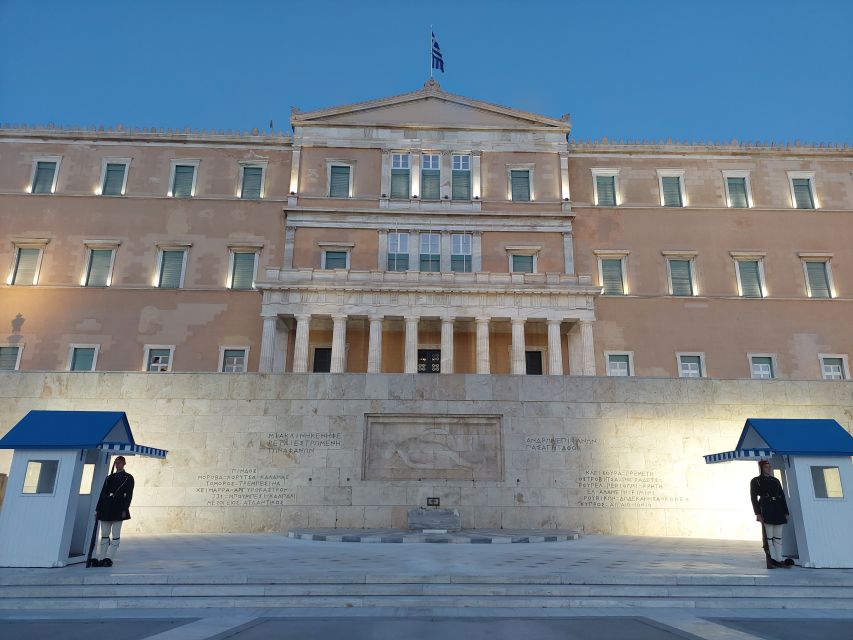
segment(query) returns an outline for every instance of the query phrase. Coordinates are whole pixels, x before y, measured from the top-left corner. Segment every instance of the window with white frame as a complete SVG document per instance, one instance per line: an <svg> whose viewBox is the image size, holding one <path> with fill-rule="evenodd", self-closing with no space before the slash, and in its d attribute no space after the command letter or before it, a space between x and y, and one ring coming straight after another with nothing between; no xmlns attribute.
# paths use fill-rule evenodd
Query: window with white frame
<svg viewBox="0 0 853 640"><path fill-rule="evenodd" d="M69 348L69 353L68 370L71 371L83 372L94 371L96 367L97 356L99 349L99 345L86 345L72 344Z"/></svg>
<svg viewBox="0 0 853 640"><path fill-rule="evenodd" d="M44 156L33 159L31 182L28 191L33 194L51 194L55 192L61 160L61 156Z"/></svg>
<svg viewBox="0 0 853 640"><path fill-rule="evenodd" d="M160 247L158 259L158 272L156 280L156 285L158 288L171 289L183 288L187 253L187 249L179 247Z"/></svg>
<svg viewBox="0 0 853 640"><path fill-rule="evenodd" d="M439 233L425 232L419 233L419 255L420 271L425 272L440 272L440 255L441 251L440 246L441 237Z"/></svg>
<svg viewBox="0 0 853 640"><path fill-rule="evenodd" d="M248 352L248 348L240 347L222 347L220 350L220 371L226 373L242 373L246 372Z"/></svg>
<svg viewBox="0 0 853 640"><path fill-rule="evenodd" d="M22 243L16 245L11 271L7 280L8 284L20 286L32 286L37 284L43 255L44 244L37 244Z"/></svg>
<svg viewBox="0 0 853 640"><path fill-rule="evenodd" d="M172 369L172 364L175 346L170 345L166 346L154 345L146 345L145 350L145 370L149 372L170 372Z"/></svg>
<svg viewBox="0 0 853 640"><path fill-rule="evenodd" d="M766 296L766 288L764 280L763 255L754 255L731 253L735 260L738 290L738 296L752 298L761 298Z"/></svg>
<svg viewBox="0 0 853 640"><path fill-rule="evenodd" d="M171 174L170 189L168 195L171 197L193 197L195 194L199 160L173 160L171 163Z"/></svg>
<svg viewBox="0 0 853 640"><path fill-rule="evenodd" d="M88 287L107 287L111 285L112 272L114 263L115 249L113 246L109 246L87 245L87 252L86 269L82 279L82 285Z"/></svg>
<svg viewBox="0 0 853 640"><path fill-rule="evenodd" d="M751 378L756 379L776 379L775 355L770 354L749 354L749 358Z"/></svg>
<svg viewBox="0 0 853 640"><path fill-rule="evenodd" d="M627 295L627 276L627 251L596 251L594 252L598 259L599 283L603 290L603 295Z"/></svg>
<svg viewBox="0 0 853 640"><path fill-rule="evenodd" d="M848 356L844 354L820 354L819 357L821 368L821 372L823 380L846 380L850 379L848 360Z"/></svg>
<svg viewBox="0 0 853 640"><path fill-rule="evenodd" d="M454 200L470 200L472 195L471 164L471 155L458 155L454 154L452 157L452 179L451 198Z"/></svg>
<svg viewBox="0 0 853 640"><path fill-rule="evenodd" d="M814 187L814 172L802 171L787 171L791 196L792 206L799 209L817 209L818 205Z"/></svg>
<svg viewBox="0 0 853 640"><path fill-rule="evenodd" d="M352 196L353 167L349 164L337 163L330 163L328 166L329 197L347 198Z"/></svg>
<svg viewBox="0 0 853 640"><path fill-rule="evenodd" d="M608 168L593 168L592 171L593 178L594 202L597 206L608 207L613 207L618 206L617 187L616 181L619 170Z"/></svg>
<svg viewBox="0 0 853 640"><path fill-rule="evenodd" d="M700 353L679 353L677 355L679 370L679 376L683 378L700 378L705 377L704 354Z"/></svg>
<svg viewBox="0 0 853 640"><path fill-rule="evenodd" d="M102 172L100 184L99 194L106 196L121 196L125 194L128 171L130 162L130 158L104 158L102 162Z"/></svg>
<svg viewBox="0 0 853 640"><path fill-rule="evenodd" d="M661 204L663 207L681 207L686 206L687 201L684 183L684 171L680 170L658 169L658 174Z"/></svg>
<svg viewBox="0 0 853 640"><path fill-rule="evenodd" d="M0 371L15 371L19 369L23 348L21 345L0 345Z"/></svg>
<svg viewBox="0 0 853 640"><path fill-rule="evenodd" d="M750 171L723 170L723 174L725 189L727 206L730 208L748 208L752 207L752 198L749 177Z"/></svg>
<svg viewBox="0 0 853 640"><path fill-rule="evenodd" d="M407 271L409 268L409 232L388 232L388 243L387 266L387 271Z"/></svg>
<svg viewBox="0 0 853 640"><path fill-rule="evenodd" d="M247 290L254 289L255 283L257 260L258 251L254 249L250 249L232 248L230 252L230 275L229 288L235 290Z"/></svg>
<svg viewBox="0 0 853 640"><path fill-rule="evenodd" d="M834 297L832 283L830 262L831 254L807 254L799 253L802 260L806 285L807 295L812 298L830 298Z"/></svg>
<svg viewBox="0 0 853 640"><path fill-rule="evenodd" d="M264 184L265 180L266 164L260 164L240 163L240 190L239 197L242 199L260 199L264 197Z"/></svg>
<svg viewBox="0 0 853 640"><path fill-rule="evenodd" d="M420 186L421 192L420 196L422 200L440 200L440 164L441 156L437 154L423 154L421 157L421 182Z"/></svg>
<svg viewBox="0 0 853 640"><path fill-rule="evenodd" d="M322 252L322 269L350 269L350 264L351 252L354 247L354 243L345 243L329 241L327 242L317 242Z"/></svg>
<svg viewBox="0 0 853 640"><path fill-rule="evenodd" d="M613 352L607 351L605 354L607 365L607 376L625 377L634 375L633 368L633 352Z"/></svg>
<svg viewBox="0 0 853 640"><path fill-rule="evenodd" d="M451 271L456 272L472 272L472 234L468 233L456 233L451 235Z"/></svg>
<svg viewBox="0 0 853 640"><path fill-rule="evenodd" d="M410 195L410 154L394 153L392 156L391 181L390 197L393 199L409 199Z"/></svg>
<svg viewBox="0 0 853 640"><path fill-rule="evenodd" d="M508 171L509 189L509 199L515 202L522 202L531 201L533 198L531 174L532 168L514 168L510 167Z"/></svg>
<svg viewBox="0 0 853 640"><path fill-rule="evenodd" d="M673 254L666 257L666 261L669 283L669 294L675 296L696 296L695 278L694 257L690 255Z"/></svg>
<svg viewBox="0 0 853 640"><path fill-rule="evenodd" d="M509 269L510 273L536 273L538 266L538 255L543 247L536 245L531 246L525 245L507 246L506 249L509 259Z"/></svg>

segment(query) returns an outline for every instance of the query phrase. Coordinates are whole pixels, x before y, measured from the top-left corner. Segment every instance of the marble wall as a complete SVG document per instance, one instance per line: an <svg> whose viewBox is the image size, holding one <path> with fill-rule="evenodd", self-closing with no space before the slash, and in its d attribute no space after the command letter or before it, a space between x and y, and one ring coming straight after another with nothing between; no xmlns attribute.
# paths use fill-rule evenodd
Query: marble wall
<svg viewBox="0 0 853 640"><path fill-rule="evenodd" d="M167 460L131 459L127 466L138 482L128 530L150 532L223 532L284 531L296 527L405 527L407 509L426 504L426 497L440 497L442 507L458 507L465 527L583 528L586 532L725 538L754 538L756 527L749 503L748 480L757 471L752 463L705 465L702 454L733 449L746 417L835 418L849 430L853 427L853 382L831 382L451 375L349 374L232 374L60 373L0 373L0 433L4 433L31 409L126 410L137 442L170 450ZM0 472L8 471L11 454L0 451Z"/></svg>

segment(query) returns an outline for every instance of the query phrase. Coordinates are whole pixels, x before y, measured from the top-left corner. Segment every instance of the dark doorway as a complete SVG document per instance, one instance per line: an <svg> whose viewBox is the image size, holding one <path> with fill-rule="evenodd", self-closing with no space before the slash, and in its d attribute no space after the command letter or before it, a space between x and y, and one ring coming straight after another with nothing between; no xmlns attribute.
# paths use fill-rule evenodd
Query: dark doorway
<svg viewBox="0 0 853 640"><path fill-rule="evenodd" d="M542 351L525 351L526 369L526 374L531 375L543 375Z"/></svg>
<svg viewBox="0 0 853 640"><path fill-rule="evenodd" d="M418 373L440 373L441 350L436 349L418 349L418 360L417 369Z"/></svg>
<svg viewBox="0 0 853 640"><path fill-rule="evenodd" d="M322 348L316 347L314 352L312 372L319 373L329 373L331 364L331 348Z"/></svg>

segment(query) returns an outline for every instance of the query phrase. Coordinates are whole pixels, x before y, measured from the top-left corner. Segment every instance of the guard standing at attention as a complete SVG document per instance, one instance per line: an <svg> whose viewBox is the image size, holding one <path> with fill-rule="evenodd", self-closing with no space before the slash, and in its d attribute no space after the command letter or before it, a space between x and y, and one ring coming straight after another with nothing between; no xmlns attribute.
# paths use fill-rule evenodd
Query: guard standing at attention
<svg viewBox="0 0 853 640"><path fill-rule="evenodd" d="M96 518L100 521L101 535L98 555L101 560L93 560L93 565L111 567L120 542L120 534L123 521L130 519L129 508L133 497L134 477L124 470L126 462L124 456L117 456L113 464L113 472L105 479L96 508Z"/></svg>
<svg viewBox="0 0 853 640"><path fill-rule="evenodd" d="M782 531L789 515L786 499L780 482L772 473L770 462L762 459L759 463L760 475L752 479L750 483L750 496L756 520L762 523L766 545L765 549L771 554L767 557L767 569L773 569L781 567L787 568L791 567L782 561Z"/></svg>

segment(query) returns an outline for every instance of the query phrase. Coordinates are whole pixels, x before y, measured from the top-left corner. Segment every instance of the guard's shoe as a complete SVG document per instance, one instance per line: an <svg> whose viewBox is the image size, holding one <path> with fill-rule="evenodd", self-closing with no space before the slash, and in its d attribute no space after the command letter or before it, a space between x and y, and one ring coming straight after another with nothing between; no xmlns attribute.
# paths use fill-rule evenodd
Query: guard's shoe
<svg viewBox="0 0 853 640"><path fill-rule="evenodd" d="M766 564L766 568L769 569L773 569L777 568L777 565L775 561L771 559L767 559Z"/></svg>
<svg viewBox="0 0 853 640"><path fill-rule="evenodd" d="M113 563L111 559L109 558L105 558L100 562L100 566L103 567L112 567Z"/></svg>
<svg viewBox="0 0 853 640"><path fill-rule="evenodd" d="M91 559L87 561L87 568L97 567L101 566L101 565L100 561L96 558L91 558Z"/></svg>

